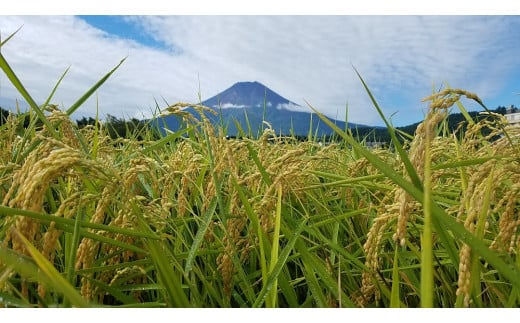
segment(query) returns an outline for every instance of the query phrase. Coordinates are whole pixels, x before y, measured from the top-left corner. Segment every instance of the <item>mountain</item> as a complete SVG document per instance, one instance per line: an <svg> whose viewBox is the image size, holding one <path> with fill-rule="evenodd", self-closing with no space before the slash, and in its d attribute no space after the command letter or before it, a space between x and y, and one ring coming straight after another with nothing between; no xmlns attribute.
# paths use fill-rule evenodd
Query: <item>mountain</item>
<svg viewBox="0 0 520 323"><path fill-rule="evenodd" d="M264 101L270 103L269 106L273 104L290 104L297 105L291 102L260 83L255 81L256 82L238 82L226 90L204 101L203 104L210 107L217 108L221 105L232 105L236 108L253 107L263 107Z"/></svg>
<svg viewBox="0 0 520 323"><path fill-rule="evenodd" d="M259 82L239 82L222 92L202 102L202 104L216 111L219 115L206 114L213 124L222 124L227 128L226 134L232 136L241 136L234 122L238 122L246 134L249 132L248 127L249 123L253 135L260 134L265 127L264 120L270 124L277 134L288 135L307 136L312 122L312 133L320 136L333 134L333 130L329 127L316 115L309 110L283 97ZM170 130L176 130L181 126L178 116L161 117L160 124L164 121ZM341 129L345 129L345 122L328 118ZM190 112L195 116L199 116L191 107L184 110ZM362 126L349 123L348 127Z"/></svg>

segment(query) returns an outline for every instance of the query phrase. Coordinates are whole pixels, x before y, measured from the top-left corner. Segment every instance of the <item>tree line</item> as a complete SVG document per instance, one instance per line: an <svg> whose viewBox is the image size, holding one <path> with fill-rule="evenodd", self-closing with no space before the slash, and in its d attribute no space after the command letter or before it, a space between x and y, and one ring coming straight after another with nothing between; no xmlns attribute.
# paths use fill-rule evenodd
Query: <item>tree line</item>
<svg viewBox="0 0 520 323"><path fill-rule="evenodd" d="M134 118L127 120L123 118L118 118L109 114L108 114L105 120L101 122L111 138L115 139L118 138L134 138L140 140L144 139L144 134L149 137L151 133L154 137L159 138L159 133L151 128L146 121L139 120ZM21 131L29 126L30 121L30 117L28 113L19 113L21 114L14 113L0 107L0 126L6 122L9 115L13 114L18 118L23 118L23 121L19 122L20 130ZM89 126L100 126L100 122L96 122L95 118L85 116L75 121L79 129ZM39 127L44 126L42 122L38 120L35 127Z"/></svg>
<svg viewBox="0 0 520 323"><path fill-rule="evenodd" d="M160 134L158 130L152 127L149 122L133 118L127 120L123 118L119 118L108 114L106 118L102 123L111 138L128 138L132 137L139 140L144 139L144 133L148 138L151 133L154 138L159 138ZM357 127L350 130L353 136L359 140L369 143L387 143L391 142L391 138L387 128L381 127ZM447 130L453 132L457 130L463 133L466 129L466 119L462 113L452 113L448 115L446 122ZM396 127L397 133L402 135L399 137L404 140L406 134L413 136L420 121L403 127ZM85 116L75 121L79 129L89 125L94 126L99 125L95 118ZM509 107L500 106L490 111L503 115L510 112L518 112L518 108L513 105ZM0 107L0 126L6 122L8 116L11 112ZM490 116L482 115L476 111L467 112L476 123L483 118L487 118ZM28 127L30 120L28 113L23 113L17 116L25 119L20 125L25 128ZM317 139L330 142L342 140L337 135L333 135ZM300 136L296 139L307 140L308 136ZM42 122L39 122L40 127Z"/></svg>

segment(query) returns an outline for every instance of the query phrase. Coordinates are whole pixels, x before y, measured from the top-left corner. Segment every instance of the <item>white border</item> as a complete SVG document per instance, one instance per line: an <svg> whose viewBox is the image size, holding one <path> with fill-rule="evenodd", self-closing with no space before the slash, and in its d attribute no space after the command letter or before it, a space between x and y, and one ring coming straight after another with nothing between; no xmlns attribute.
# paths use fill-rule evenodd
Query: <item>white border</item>
<svg viewBox="0 0 520 323"><path fill-rule="evenodd" d="M430 1L394 0L359 0L355 1L325 0L314 1L304 0L259 0L255 1L241 0L191 0L187 1L169 0L149 0L143 1L129 0L125 1L75 0L71 1L55 0L18 0L14 1L3 1L0 15L28 14L33 15L66 14L128 14L133 15L137 14L146 15L154 14L169 15L191 15L195 14L210 15L261 15L265 14L286 15L331 15L399 15L403 14L436 15L515 15L520 14L520 1L508 0L478 1L436 0Z"/></svg>
<svg viewBox="0 0 520 323"><path fill-rule="evenodd" d="M353 322L418 323L438 323L446 319L453 323L462 320L474 323L485 322L503 322L507 320L513 320L518 314L518 309L419 309L415 308L403 309L314 309L310 308L292 309L215 309L210 308L188 309L140 309L136 308L120 309L97 308L93 309L78 309L65 308L61 309L1 309L2 321L9 322L13 321L24 322L36 320L46 322L59 322L90 323L94 320L100 320L104 322L118 321L122 322L163 321L177 321L223 323L244 322L251 323L282 322L296 322L301 323L314 322Z"/></svg>

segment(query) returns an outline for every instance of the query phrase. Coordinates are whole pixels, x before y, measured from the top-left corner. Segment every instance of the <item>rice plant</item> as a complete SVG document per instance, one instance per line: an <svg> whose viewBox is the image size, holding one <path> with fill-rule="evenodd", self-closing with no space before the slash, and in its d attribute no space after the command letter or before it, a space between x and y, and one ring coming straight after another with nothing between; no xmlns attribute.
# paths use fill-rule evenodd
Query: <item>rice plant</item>
<svg viewBox="0 0 520 323"><path fill-rule="evenodd" d="M179 103L162 109L161 115L176 114L185 119L183 129L167 129L162 137L155 138L157 124L151 121L147 130L139 129L124 138L112 138L106 125L98 118L95 126L79 128L71 116L121 66L121 62L67 109L50 103L63 74L44 104L37 105L0 52L0 67L30 105L28 128L23 126L24 115L11 114L0 129L0 304L5 307L421 307L516 307L520 305L519 214L520 201L519 128L510 128L503 117L491 114L476 123L468 118L465 131L446 132L445 121L454 104L464 113L461 96L485 105L477 96L466 91L448 88L425 99L431 104L429 112L413 137L398 140L396 130L389 124L361 76L360 80L394 138L389 148L368 148L346 129L340 129L318 113L343 142L322 146L311 131L306 142L278 135L267 125L259 137L228 141L224 128L212 125L205 115L213 111L200 105ZM196 107L197 119L182 110L187 106Z"/></svg>

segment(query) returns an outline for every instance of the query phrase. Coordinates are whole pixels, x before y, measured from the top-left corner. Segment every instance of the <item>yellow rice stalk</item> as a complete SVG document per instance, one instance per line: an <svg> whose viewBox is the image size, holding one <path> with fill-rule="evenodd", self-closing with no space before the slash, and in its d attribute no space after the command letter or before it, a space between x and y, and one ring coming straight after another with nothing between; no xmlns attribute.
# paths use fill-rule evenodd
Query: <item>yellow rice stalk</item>
<svg viewBox="0 0 520 323"><path fill-rule="evenodd" d="M362 286L357 301L358 306L363 306L373 298L379 299L378 291L374 283L374 272L380 267L379 251L383 236L386 231L387 226L397 220L396 230L391 238L403 247L406 243L406 234L408 223L423 214L422 205L417 201L413 200L403 188L397 187L389 194L394 197L392 202L387 198L382 199L382 204L375 208L378 213L369 231L364 247L366 258L365 263L367 270L362 273ZM431 101L428 113L424 121L417 127L415 136L410 145L409 154L410 160L420 179L423 179L424 168L425 148L427 144L431 148L430 155L432 166L450 156L449 151L451 144L445 146L445 139L426 134L435 134L435 129L441 121L445 119L448 110L463 95L476 101L481 102L477 96L467 91L456 89L447 89L426 98L422 101ZM431 171L431 188L442 187L442 182L433 180L441 178L441 173ZM442 145L433 145L434 142L442 142ZM403 166L395 169L404 171Z"/></svg>

